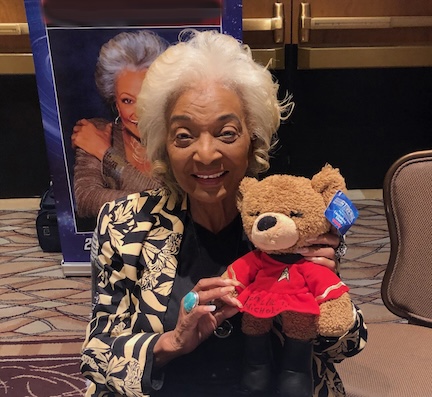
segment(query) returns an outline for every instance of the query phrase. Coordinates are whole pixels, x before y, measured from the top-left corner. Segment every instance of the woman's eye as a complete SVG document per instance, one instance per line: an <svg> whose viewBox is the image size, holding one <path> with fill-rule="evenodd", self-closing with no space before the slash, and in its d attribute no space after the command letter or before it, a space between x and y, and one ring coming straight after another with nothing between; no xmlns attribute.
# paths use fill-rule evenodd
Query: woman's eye
<svg viewBox="0 0 432 397"><path fill-rule="evenodd" d="M122 103L127 104L133 104L134 102L132 99L128 98L123 98L121 101Z"/></svg>
<svg viewBox="0 0 432 397"><path fill-rule="evenodd" d="M238 132L230 129L224 129L226 130L222 130L219 136L225 141L234 141L238 136Z"/></svg>
<svg viewBox="0 0 432 397"><path fill-rule="evenodd" d="M176 134L176 140L184 140L189 139L191 138L190 134L184 133L178 133L180 134Z"/></svg>
<svg viewBox="0 0 432 397"><path fill-rule="evenodd" d="M180 132L180 131L175 134L175 140L176 144L180 146L184 146L188 145L191 141L193 137L192 136L190 133L184 131Z"/></svg>

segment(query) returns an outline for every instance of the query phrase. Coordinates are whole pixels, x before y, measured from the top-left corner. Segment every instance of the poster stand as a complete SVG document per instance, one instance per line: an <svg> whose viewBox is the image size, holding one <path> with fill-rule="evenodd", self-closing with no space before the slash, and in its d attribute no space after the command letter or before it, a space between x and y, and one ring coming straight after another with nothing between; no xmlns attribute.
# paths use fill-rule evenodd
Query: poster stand
<svg viewBox="0 0 432 397"><path fill-rule="evenodd" d="M90 2L82 0L71 2L67 0L24 0L28 22L48 158L54 190L58 223L63 257L62 264L64 276L89 276L91 272L89 260L91 240L93 228L89 226L82 226L76 212L73 183L75 152L71 144L71 136L74 125L79 119L99 117L113 120L112 112L101 99L94 82L94 70L101 45L120 32L146 29L154 31L171 43L177 41L179 32L187 27L200 30L215 29L241 39L242 25L242 9L241 0L185 0L180 3L172 0L145 1L125 0L121 2L110 0L94 0Z"/></svg>

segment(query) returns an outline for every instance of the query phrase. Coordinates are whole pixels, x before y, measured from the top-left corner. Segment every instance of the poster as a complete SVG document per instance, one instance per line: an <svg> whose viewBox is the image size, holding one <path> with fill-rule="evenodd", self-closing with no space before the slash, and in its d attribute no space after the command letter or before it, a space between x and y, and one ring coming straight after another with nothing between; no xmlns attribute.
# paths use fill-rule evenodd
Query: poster
<svg viewBox="0 0 432 397"><path fill-rule="evenodd" d="M63 259L62 263L64 274L68 276L90 275L90 245L93 228L92 222L84 222L77 216L73 182L75 155L71 142L73 128L78 120L98 117L114 121L115 115L102 99L96 87L94 72L100 49L103 44L121 32L131 32L139 30L151 30L171 43L176 42L180 31L186 28L203 29L215 29L241 39L242 26L242 9L241 0L156 0L124 0L120 2L111 0L24 0L25 4L36 75L43 124L51 176L53 182Z"/></svg>

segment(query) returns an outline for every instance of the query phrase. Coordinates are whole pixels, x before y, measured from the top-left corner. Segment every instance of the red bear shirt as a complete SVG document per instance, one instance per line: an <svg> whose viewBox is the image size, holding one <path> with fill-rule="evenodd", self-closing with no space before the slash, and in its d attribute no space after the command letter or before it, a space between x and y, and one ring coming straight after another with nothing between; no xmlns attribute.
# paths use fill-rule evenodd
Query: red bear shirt
<svg viewBox="0 0 432 397"><path fill-rule="evenodd" d="M230 265L227 270L229 277L237 280L243 284L237 288L238 298L243 305L242 311L247 312L256 317L263 318L273 317L284 311L292 311L301 313L320 314L319 304L325 301L337 298L349 290L336 274L324 266L318 265L303 258L294 263L284 263L275 259L262 251L254 250L240 258Z"/></svg>

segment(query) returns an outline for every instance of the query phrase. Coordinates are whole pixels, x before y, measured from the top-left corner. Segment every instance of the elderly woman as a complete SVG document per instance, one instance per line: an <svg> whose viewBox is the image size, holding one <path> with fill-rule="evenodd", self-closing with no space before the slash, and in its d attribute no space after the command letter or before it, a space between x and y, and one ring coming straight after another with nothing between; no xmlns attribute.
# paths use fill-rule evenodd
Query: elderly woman
<svg viewBox="0 0 432 397"><path fill-rule="evenodd" d="M242 396L251 393L250 384L242 382L244 338L240 325L239 302L231 295L237 282L219 277L231 262L252 248L245 237L236 204L236 194L239 183L245 175L255 175L268 168L269 151L280 122L291 109L289 100L277 101L278 87L267 70L252 60L250 50L231 37L215 32L202 32L187 32L152 64L144 81L139 100L139 126L147 154L153 165L153 175L164 183L162 189L132 195L105 205L101 211L93 241L92 263L100 269L95 307L82 352L82 372L91 382L86 396ZM333 364L357 353L365 344L366 332L361 314L354 306L355 325L349 333L340 339L318 338L315 342L315 364L314 368L315 396L344 396L343 387ZM335 249L339 241L335 235L327 234L320 237L301 254L316 262L335 269ZM227 304L217 307L211 303L221 299ZM281 338L271 341L281 346Z"/></svg>
<svg viewBox="0 0 432 397"><path fill-rule="evenodd" d="M149 175L150 168L145 153L145 149L140 143L140 138L137 126L136 101L144 78L150 65L167 47L167 41L150 31L137 31L135 32L124 32L117 35L102 46L96 66L95 79L98 90L106 102L119 113L113 125L104 119L79 120L74 128L72 136L72 146L77 148L74 169L74 190L78 217L96 217L102 205L107 202L128 194L157 187L158 185Z"/></svg>

